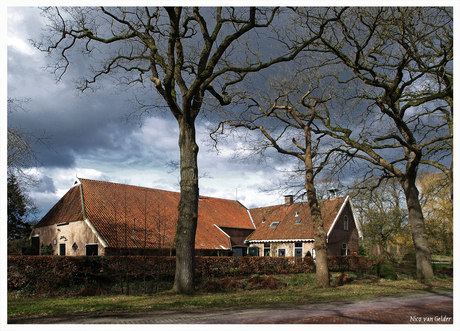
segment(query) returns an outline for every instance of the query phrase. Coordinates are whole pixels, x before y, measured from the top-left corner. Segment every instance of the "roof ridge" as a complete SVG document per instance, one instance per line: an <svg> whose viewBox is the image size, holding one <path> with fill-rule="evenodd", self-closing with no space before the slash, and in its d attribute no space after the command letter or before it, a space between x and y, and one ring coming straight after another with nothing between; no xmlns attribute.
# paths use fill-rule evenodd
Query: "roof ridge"
<svg viewBox="0 0 460 331"><path fill-rule="evenodd" d="M254 210L266 208L271 208L287 206L284 203L283 204L273 205L266 206L262 207L249 208L249 210ZM346 196L342 197L340 197L333 199L326 199L318 200L318 203L323 203L329 201L338 201L341 199L346 199ZM291 207L291 206L303 204L308 203L308 199L307 201L303 201L295 202L288 206L286 207Z"/></svg>
<svg viewBox="0 0 460 331"><path fill-rule="evenodd" d="M94 182L112 185L128 186L130 187L143 189L152 190L170 193L179 194L180 194L180 192L163 189L154 188L131 184L126 184L108 181L105 181L90 179L76 177L81 181L79 182L84 181ZM240 204L241 204L244 208L249 209L237 200L229 199L225 198L215 197L203 195L199 195L199 199L212 199L228 201L234 201Z"/></svg>
<svg viewBox="0 0 460 331"><path fill-rule="evenodd" d="M180 194L180 192L173 191L164 189L161 189L143 186L131 184L126 184L108 181L95 180L93 179L78 178L81 182L81 180L86 181L95 182L112 185L127 186L137 188L150 190L161 191L171 193L175 193Z"/></svg>

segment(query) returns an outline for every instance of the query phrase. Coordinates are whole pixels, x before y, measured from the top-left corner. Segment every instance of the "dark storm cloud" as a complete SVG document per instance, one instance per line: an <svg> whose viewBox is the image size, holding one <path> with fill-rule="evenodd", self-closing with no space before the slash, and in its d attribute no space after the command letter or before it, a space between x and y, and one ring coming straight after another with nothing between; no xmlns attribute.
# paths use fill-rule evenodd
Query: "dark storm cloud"
<svg viewBox="0 0 460 331"><path fill-rule="evenodd" d="M22 105L28 111L18 111L8 117L8 125L38 136L46 136L51 149L40 143L34 146L40 161L44 167L75 167L75 157L82 154L89 154L102 150L114 153L127 151L127 138L139 129L136 125L123 123L122 118L132 111L132 106L127 101L130 95L117 90L115 86L109 86L105 89L77 94L75 86L70 75L57 84L51 74L39 69L38 64L31 60L32 56L10 49L9 54L9 63L8 82L9 98L30 100ZM130 143L128 152L137 152L140 147Z"/></svg>
<svg viewBox="0 0 460 331"><path fill-rule="evenodd" d="M41 143L34 144L34 148L43 167L53 167L70 168L75 167L77 158L82 155L93 157L100 155L117 159L117 153L142 154L141 141L129 140L129 137L139 129L136 125L123 123L122 118L132 111L134 105L126 102L132 95L125 93L115 85L106 82L104 87L94 92L77 93L75 81L84 73L89 63L81 56L72 56L72 65L60 81L56 84L55 76L42 68L53 63L53 59L26 43L29 38L39 40L40 22L37 8L33 16L34 9L22 10L12 19L21 19L28 23L16 25L15 33L19 36L15 39L24 43L12 41L8 48L8 98L30 100L22 105L28 111L18 111L8 117L8 126L18 128L25 132L39 136L46 136L50 148Z"/></svg>
<svg viewBox="0 0 460 331"><path fill-rule="evenodd" d="M40 160L45 167L70 167L75 165L75 155L90 153L97 150L118 151L123 152L126 138L139 128L122 122L120 118L127 112L123 98L99 92L92 93L88 96L76 97L71 93L57 93L46 98L34 97L24 106L28 111L16 113L9 118L8 125L15 127L20 127L23 131L47 136L51 150L39 143L35 145L35 149L40 156ZM130 146L130 151L135 151L137 146Z"/></svg>
<svg viewBox="0 0 460 331"><path fill-rule="evenodd" d="M134 123L125 124L121 118L134 111L138 104L128 102L137 91L124 91L112 80L104 80L98 91L77 94L75 81L88 72L88 66L92 64L77 52L72 54L71 65L61 81L56 84L55 75L42 69L54 60L26 43L29 38L39 39L43 23L36 14L40 11L35 8L16 8L14 21L8 22L8 35L11 41L8 45L8 98L31 99L24 106L27 112L20 111L8 117L8 125L19 127L25 131L47 136L50 149L40 143L33 146L43 167L35 169L42 180L41 186L33 189L33 196L44 213L55 204L71 186L75 177L111 181L178 191L179 171L171 172L166 165L172 160L179 161L178 134L177 122L169 111L164 109L152 113L153 117L144 119L142 129ZM237 191L238 199L253 207L274 202L256 192L268 179L275 180L278 174L276 169L287 167L291 161L274 156L261 163L232 161L235 142L228 142L223 153L218 155L208 151L207 143L209 136L204 123L206 119L214 121L212 113L203 112L196 131L200 147L199 159L200 193L206 195L234 199ZM135 95L149 103L155 102L155 90L146 85L147 94L140 93ZM105 56L96 52L94 56Z"/></svg>

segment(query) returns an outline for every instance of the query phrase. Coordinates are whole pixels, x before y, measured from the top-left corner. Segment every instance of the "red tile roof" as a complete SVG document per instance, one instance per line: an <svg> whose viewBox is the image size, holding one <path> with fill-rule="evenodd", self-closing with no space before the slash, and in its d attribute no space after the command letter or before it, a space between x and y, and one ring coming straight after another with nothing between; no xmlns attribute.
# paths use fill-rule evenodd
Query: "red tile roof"
<svg viewBox="0 0 460 331"><path fill-rule="evenodd" d="M84 219L80 194L81 188L84 204L84 213L99 235L108 247L149 248L174 247L174 238L176 230L178 215L177 207L180 199L180 193L121 184L83 179L80 179L81 184L72 188L51 210L37 225L37 227L45 226L67 221L75 221ZM236 201L205 197L200 197L195 249L231 249L229 237L216 226L246 229L255 229L245 207Z"/></svg>
<svg viewBox="0 0 460 331"><path fill-rule="evenodd" d="M295 203L289 206L281 205L258 208L249 210L255 225L257 229L246 239L250 241L285 240L314 239L314 231L310 213L310 208L308 202ZM325 231L328 232L346 199L346 197L329 200L323 200L318 203L320 207L324 224ZM280 222L276 227L270 227L273 222ZM299 219L301 221L296 223Z"/></svg>
<svg viewBox="0 0 460 331"><path fill-rule="evenodd" d="M35 227L41 227L66 222L88 219L106 247L151 248L173 248L178 216L177 208L180 198L180 193L121 184L84 179L80 179L81 184L70 189ZM310 215L308 202L295 203L290 206L282 205L250 209L250 217L247 209L237 201L200 196L195 249L231 249L230 237L219 228L253 229L255 224L256 230L247 239L251 241L304 239L313 239L313 226ZM319 201L326 232L330 229L346 198ZM277 227L269 228L274 221L279 222Z"/></svg>
<svg viewBox="0 0 460 331"><path fill-rule="evenodd" d="M46 226L55 224L63 222L71 222L80 220L84 220L83 219L81 196L79 187L73 187L65 194L39 222L36 227Z"/></svg>

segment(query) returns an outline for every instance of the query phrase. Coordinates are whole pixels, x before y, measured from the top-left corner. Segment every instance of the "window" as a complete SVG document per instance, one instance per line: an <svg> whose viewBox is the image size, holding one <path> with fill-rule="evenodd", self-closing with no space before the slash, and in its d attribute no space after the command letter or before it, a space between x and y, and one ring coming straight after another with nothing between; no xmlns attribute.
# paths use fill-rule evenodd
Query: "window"
<svg viewBox="0 0 460 331"><path fill-rule="evenodd" d="M302 220L303 219L297 219L295 222L295 224L300 224Z"/></svg>
<svg viewBox="0 0 460 331"><path fill-rule="evenodd" d="M345 214L344 219L344 230L346 230L347 232L348 228L348 218Z"/></svg>
<svg viewBox="0 0 460 331"><path fill-rule="evenodd" d="M279 222L272 222L270 226L268 227L271 228L276 228L279 224L281 222L277 221Z"/></svg>
<svg viewBox="0 0 460 331"><path fill-rule="evenodd" d="M248 247L248 255L253 256L259 256L259 247L255 246L250 246L252 247Z"/></svg>
<svg viewBox="0 0 460 331"><path fill-rule="evenodd" d="M65 254L66 250L65 243L60 243L59 246L59 255L63 256L67 254Z"/></svg>
<svg viewBox="0 0 460 331"><path fill-rule="evenodd" d="M302 257L303 250L302 245L302 243L295 243L295 247L294 254L295 257Z"/></svg>
<svg viewBox="0 0 460 331"><path fill-rule="evenodd" d="M98 244L86 244L86 256L98 256Z"/></svg>
<svg viewBox="0 0 460 331"><path fill-rule="evenodd" d="M286 256L285 251L287 250L283 249L279 249L278 252L278 257L284 257Z"/></svg>
<svg viewBox="0 0 460 331"><path fill-rule="evenodd" d="M270 243L264 243L264 256L270 256Z"/></svg>
<svg viewBox="0 0 460 331"><path fill-rule="evenodd" d="M345 243L342 244L341 254L342 256L347 255L348 255L347 252L348 254L347 244Z"/></svg>

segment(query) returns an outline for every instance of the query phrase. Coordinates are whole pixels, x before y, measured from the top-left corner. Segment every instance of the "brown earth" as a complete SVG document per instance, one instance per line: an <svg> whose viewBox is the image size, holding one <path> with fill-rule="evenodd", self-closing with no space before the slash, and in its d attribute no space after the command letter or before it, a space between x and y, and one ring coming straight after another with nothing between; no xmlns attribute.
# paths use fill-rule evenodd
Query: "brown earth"
<svg viewBox="0 0 460 331"><path fill-rule="evenodd" d="M220 280L210 280L206 282L202 285L203 290L207 292L217 292L223 290L231 290L244 289L248 290L259 289L269 289L273 290L288 286L283 282L278 280L272 276L253 276L248 279L246 285L245 280L240 280L230 277L226 277Z"/></svg>

